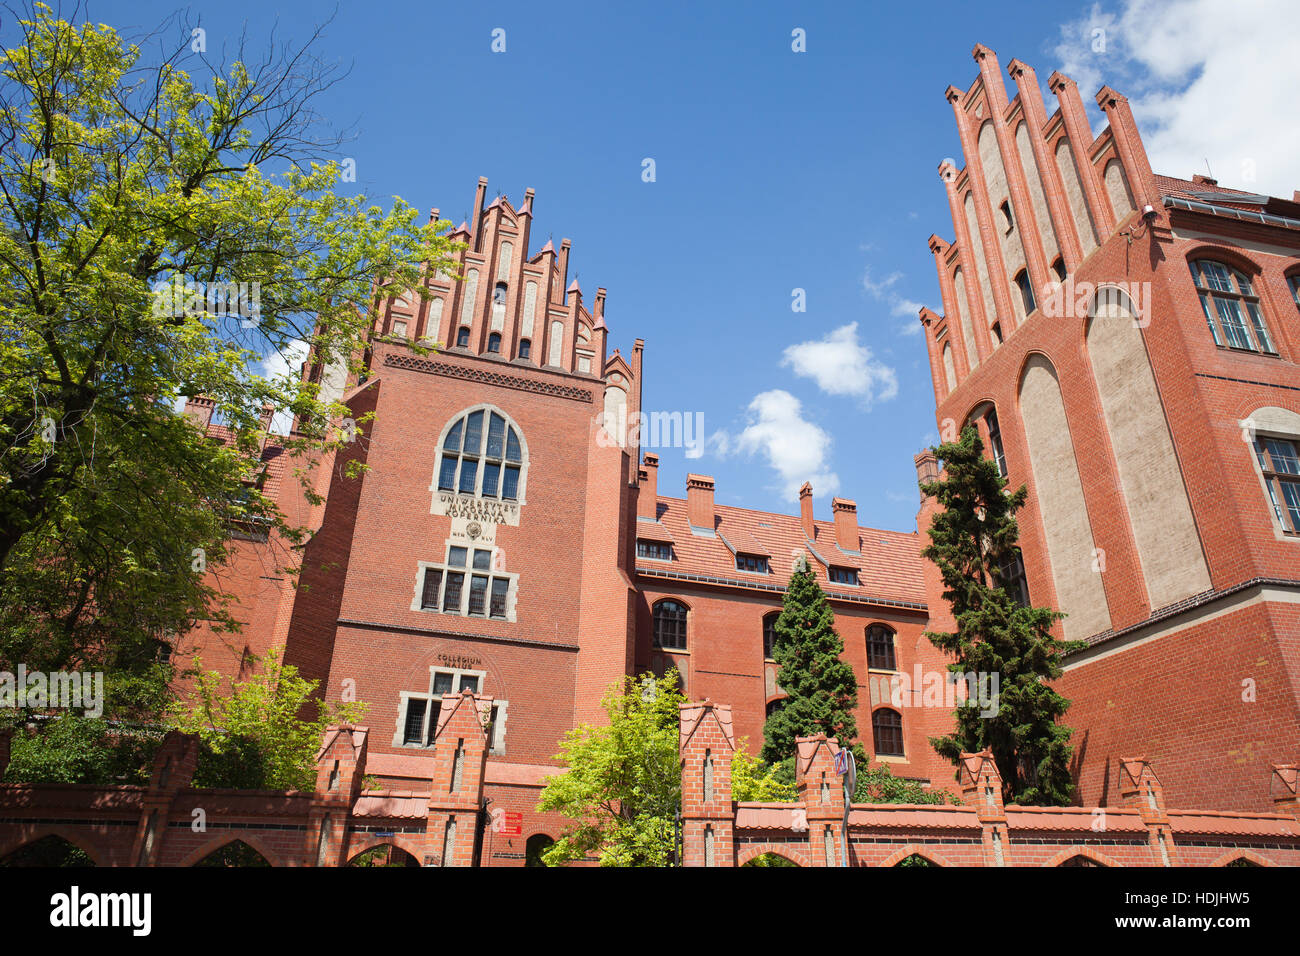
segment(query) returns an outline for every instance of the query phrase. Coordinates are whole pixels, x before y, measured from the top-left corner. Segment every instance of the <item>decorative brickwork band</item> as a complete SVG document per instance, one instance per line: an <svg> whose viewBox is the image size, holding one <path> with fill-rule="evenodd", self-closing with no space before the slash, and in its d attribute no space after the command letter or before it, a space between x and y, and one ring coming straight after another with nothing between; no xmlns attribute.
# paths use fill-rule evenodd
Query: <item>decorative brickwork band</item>
<svg viewBox="0 0 1300 956"><path fill-rule="evenodd" d="M530 379L498 372L419 358L415 356L389 353L385 358L384 365L394 367L528 392L573 400L591 404L593 400L593 394L590 390Z"/></svg>

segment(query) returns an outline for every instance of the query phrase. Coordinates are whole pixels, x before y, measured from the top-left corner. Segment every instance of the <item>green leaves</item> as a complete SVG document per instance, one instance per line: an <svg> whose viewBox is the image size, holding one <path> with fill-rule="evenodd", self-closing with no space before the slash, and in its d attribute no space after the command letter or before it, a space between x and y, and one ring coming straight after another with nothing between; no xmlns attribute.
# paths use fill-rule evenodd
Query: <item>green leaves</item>
<svg viewBox="0 0 1300 956"><path fill-rule="evenodd" d="M105 24L64 22L39 3L16 24L18 44L0 54L0 600L0 659L46 670L80 667L141 674L158 662L162 648L203 620L218 631L238 628L207 571L222 569L232 528L264 528L280 546L303 538L257 481L265 408L292 411L299 429L282 441L286 480L299 479L305 500L314 500L312 463L347 440L329 424L349 414L336 395L323 392L321 368L358 372L381 299L419 286L426 268L455 271L443 225L417 225L416 211L397 198L381 206L347 188L330 144L322 142L313 103L335 78L302 50L238 51L234 63L211 68L189 50L187 30L172 55L153 60ZM179 396L206 396L226 429L222 442L207 438L171 409ZM310 346L319 364L313 375L267 374L263 359ZM298 555L271 546L264 555L269 572L295 572Z"/></svg>
<svg viewBox="0 0 1300 956"><path fill-rule="evenodd" d="M604 866L668 866L673 852L674 817L680 805L680 766L678 748L680 705L687 701L678 689L677 670L670 670L662 679L647 673L636 679L628 677L610 687L601 703L609 718L608 726L581 725L565 734L558 757L568 766L564 773L548 778L538 806L539 811L557 811L574 822L542 855L549 866L596 856Z"/></svg>
<svg viewBox="0 0 1300 956"><path fill-rule="evenodd" d="M998 574L1017 555L1018 531L1015 516L1028 496L1024 486L1009 495L994 463L982 456L982 444L975 429L968 426L958 440L932 449L946 466L943 480L921 484L923 494L934 496L943 509L935 515L929 533L932 542L921 552L939 568L957 628L956 632L927 632L932 644L957 658L948 668L954 673L999 674L998 713L986 717L973 700L956 711L956 732L930 740L937 752L957 764L961 753L991 748L1003 780L1005 803L1061 805L1070 802L1073 786L1068 767L1071 753L1069 728L1057 724L1070 704L1046 683L1062 674L1061 657L1082 644L1057 640L1051 628L1063 615L1048 608L1023 607Z"/></svg>
<svg viewBox="0 0 1300 956"><path fill-rule="evenodd" d="M827 598L810 571L802 570L792 574L784 600L783 609L775 623L774 659L780 665L779 684L787 696L779 709L767 718L764 729L765 742L762 755L770 763L777 763L794 757L796 737L824 733L846 743L856 741L858 733L853 711L857 703L857 682L852 667L840 659L844 644L834 628L834 615ZM864 766L866 761L859 744L857 748L859 762Z"/></svg>
<svg viewBox="0 0 1300 956"><path fill-rule="evenodd" d="M260 666L247 678L227 686L227 679L217 671L204 671L196 659L191 704L173 704L170 721L180 730L199 735L202 746L194 786L314 791L316 779L315 758L325 731L330 725L356 725L368 707L362 702L331 704L313 697L319 682L301 678L295 666L283 664L274 649L257 662ZM315 719L301 717L302 712L315 709Z"/></svg>

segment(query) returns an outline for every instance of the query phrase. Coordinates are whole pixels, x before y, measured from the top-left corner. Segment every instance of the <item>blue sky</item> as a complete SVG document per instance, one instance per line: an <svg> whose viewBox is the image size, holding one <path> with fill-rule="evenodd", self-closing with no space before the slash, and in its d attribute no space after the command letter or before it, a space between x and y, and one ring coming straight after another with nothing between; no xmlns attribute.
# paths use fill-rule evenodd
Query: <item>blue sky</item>
<svg viewBox="0 0 1300 956"><path fill-rule="evenodd" d="M1212 26L1227 8L1236 24L1290 12L1261 0L1255 13L1209 0L1167 5L1123 0L1110 4L534 3L344 2L317 50L352 69L322 105L331 120L360 134L343 152L356 160L357 189L377 198L397 194L423 211L435 206L457 223L469 213L478 176L518 205L527 186L535 188L534 252L548 237L573 239L571 266L587 296L606 286L611 343L628 355L635 337L646 339L645 408L703 414L708 441L698 459L679 448L661 448L660 491L683 496L688 470L714 475L719 502L793 514L798 483L813 480L818 517L830 518L830 493L856 499L862 524L913 531L917 500L912 455L936 438L930 377L915 307L940 305L928 235L952 236L937 164L961 155L944 89L973 81L975 42L1034 65L1042 82L1058 67L1078 78L1086 104L1102 81L1127 93L1159 142L1148 141L1157 171L1187 176L1212 162L1222 183L1286 195L1299 184L1294 136L1262 136L1245 116L1229 140L1202 120L1229 92L1205 82L1221 70L1237 88L1293 91L1300 50L1279 34L1265 54ZM190 4L187 19L206 29L209 51L234 42L245 25L254 47L275 26L283 38L303 39L330 11L319 4L274 0ZM90 15L123 30L156 25L176 4L134 1L92 3ZM791 50L794 29L806 30L806 53ZM493 29L505 30L505 53L492 52ZM804 289L806 312L791 311L794 289ZM655 162L655 182L641 178L645 158Z"/></svg>

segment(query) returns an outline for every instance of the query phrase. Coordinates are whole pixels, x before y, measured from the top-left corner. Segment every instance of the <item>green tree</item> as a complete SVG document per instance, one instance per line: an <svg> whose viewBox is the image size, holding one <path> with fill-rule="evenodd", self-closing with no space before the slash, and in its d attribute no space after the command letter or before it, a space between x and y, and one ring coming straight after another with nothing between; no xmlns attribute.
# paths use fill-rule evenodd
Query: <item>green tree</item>
<svg viewBox="0 0 1300 956"><path fill-rule="evenodd" d="M143 785L148 782L152 758L161 741L161 730L115 730L106 720L65 712L29 733L24 726L16 726L11 742L11 758L3 776L4 782L94 784L98 785L127 784Z"/></svg>
<svg viewBox="0 0 1300 956"><path fill-rule="evenodd" d="M167 642L199 621L234 629L222 595L203 573L226 561L228 529L236 525L276 528L289 545L303 539L259 488L256 466L266 407L295 413L301 429L287 440L286 461L305 462L345 443L355 432L330 426L348 412L321 389L321 376L271 373L263 360L311 347L322 365L360 365L378 304L389 295L416 289L425 268L454 271L444 224L417 225L415 210L395 198L386 210L353 191L315 106L340 77L303 48L277 46L260 56L239 41L229 62L219 64L196 49L188 24L173 20L143 43L127 42L106 24L70 24L38 4L4 24L17 43L0 54L0 362L0 639L0 659L47 671L76 668L139 675L124 697L157 716L167 683L151 676ZM210 397L229 437L211 441L172 410L179 395ZM306 489L311 469L297 466Z"/></svg>
<svg viewBox="0 0 1300 956"><path fill-rule="evenodd" d="M775 623L774 659L780 667L778 681L787 696L765 722L762 759L776 766L779 778L793 784L796 737L824 733L853 750L860 769L867 767L867 758L859 742L854 710L858 702L856 678L852 667L841 659L844 645L834 626L834 613L804 557L790 578L781 612Z"/></svg>
<svg viewBox="0 0 1300 956"><path fill-rule="evenodd" d="M982 444L975 429L967 426L958 440L932 449L945 466L942 479L921 484L921 490L940 504L929 531L931 542L922 553L939 568L957 629L954 633L926 632L936 647L955 656L950 672L996 674L1000 682L995 714L986 716L980 703L972 698L957 708L955 732L929 741L939 754L958 764L961 753L990 749L1002 775L1005 802L1033 805L1066 805L1071 799L1073 788L1068 766L1071 753L1069 728L1058 723L1070 703L1047 683L1062 674L1061 657L1084 644L1057 640L1051 628L1063 615L1053 610L1022 605L1008 585L1014 582L1002 569L1012 566L1017 558L1018 528L1015 515L1028 497L1025 486L1010 494L994 463L984 457Z"/></svg>
<svg viewBox="0 0 1300 956"><path fill-rule="evenodd" d="M731 768L732 799L736 802L789 802L795 799L795 789L792 783L781 778L776 767L766 764L759 756L748 753L746 748L747 740L742 738L733 754Z"/></svg>
<svg viewBox="0 0 1300 956"><path fill-rule="evenodd" d="M177 729L200 736L200 758L194 779L194 786L313 791L316 783L316 759L326 727L358 723L368 706L363 702L328 703L314 696L319 683L300 677L296 667L282 663L276 650L268 651L250 676L229 686L219 671L203 671L200 660L195 662L192 704L173 704L172 720ZM315 710L315 719L307 719L301 714Z"/></svg>
<svg viewBox="0 0 1300 956"><path fill-rule="evenodd" d="M680 805L681 783L678 746L680 705L687 701L678 689L678 671L670 669L662 679L646 673L637 679L627 677L609 687L601 702L610 722L606 725L583 724L565 734L557 759L564 760L567 770L547 779L538 807L539 811L557 811L574 822L541 854L546 864L553 866L597 855L602 866L667 866L672 860L675 816Z"/></svg>

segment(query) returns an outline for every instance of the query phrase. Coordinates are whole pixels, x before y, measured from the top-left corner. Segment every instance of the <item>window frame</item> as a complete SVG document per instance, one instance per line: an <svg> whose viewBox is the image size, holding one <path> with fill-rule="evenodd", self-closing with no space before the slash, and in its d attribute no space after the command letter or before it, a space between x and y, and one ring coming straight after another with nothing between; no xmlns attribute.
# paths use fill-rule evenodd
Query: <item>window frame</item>
<svg viewBox="0 0 1300 956"><path fill-rule="evenodd" d="M1290 538L1300 537L1300 470L1292 471L1277 468L1277 457L1267 443L1286 444L1294 454L1295 459L1300 463L1300 438L1269 433L1257 433L1252 444L1252 450L1267 492L1267 503L1282 534ZM1283 490L1283 486L1294 488L1296 504L1294 508Z"/></svg>
<svg viewBox="0 0 1300 956"><path fill-rule="evenodd" d="M743 573L765 575L771 575L770 556L738 551L734 553L736 571ZM742 562L746 564L751 564L756 566L750 567L742 566Z"/></svg>
<svg viewBox="0 0 1300 956"><path fill-rule="evenodd" d="M882 671L893 673L898 673L897 658L897 647L896 643L897 631L889 625L882 622L875 622L864 628L864 638L866 646L868 671ZM889 666L879 663L880 658L875 648L886 646L885 641L878 639L873 639L873 634L878 634L887 638L888 661Z"/></svg>
<svg viewBox="0 0 1300 956"><path fill-rule="evenodd" d="M764 661L774 661L774 649L776 637L775 624L780 615L781 611L770 611L763 616L761 623L761 638L764 657ZM771 633L769 638L769 629Z"/></svg>
<svg viewBox="0 0 1300 956"><path fill-rule="evenodd" d="M434 694L438 674L450 675L452 692L456 694L464 678L471 677L476 680L476 695L486 696L487 671L473 668L455 668L431 665L429 669L429 679L426 692L404 690L399 692L394 746L406 750L433 750L435 745L430 737L436 729L435 715L440 713L442 694ZM488 753L494 755L504 754L509 700L493 698ZM406 730L412 701L421 701L424 705L418 742L408 742Z"/></svg>
<svg viewBox="0 0 1300 956"><path fill-rule="evenodd" d="M651 631L652 647L656 650L660 650L679 653L689 652L690 607L684 602L674 598L661 598L652 605L651 612ZM661 640L659 608L669 604L674 605L681 610L680 629L680 646L662 644Z"/></svg>
<svg viewBox="0 0 1300 956"><path fill-rule="evenodd" d="M436 457L430 490L434 492L434 505L438 503L438 495L445 494L510 505L521 506L526 503L526 491L529 456L527 443L522 429L505 411L495 405L483 403L460 410L449 419L438 436ZM472 452L465 447L470 417L481 413L480 432L477 450ZM489 454L493 416L503 419L500 454ZM496 495L484 495L483 490L485 477L493 466L496 470ZM518 469L514 497L506 497L506 474L512 468ZM473 491L464 491L466 459L474 461ZM450 478L450 487L444 487L444 468L448 457L455 457L456 463ZM458 427L456 450L450 451L446 448L450 434ZM512 434L518 446L518 459L510 459L510 439Z"/></svg>
<svg viewBox="0 0 1300 956"><path fill-rule="evenodd" d="M1276 339L1269 327L1262 299L1251 277L1232 263L1207 257L1188 259L1188 265L1208 329L1216 347L1225 350L1280 358ZM1236 322L1227 322L1227 311L1235 312ZM1213 274L1208 266L1222 270L1224 275Z"/></svg>
<svg viewBox="0 0 1300 956"><path fill-rule="evenodd" d="M437 613L482 620L512 623L516 620L516 604L519 573L495 567L497 548L476 547L472 544L457 543L450 540L446 542L443 562L418 562L415 589L411 610L428 613ZM484 578L484 613L469 613L469 607L475 578ZM439 574L436 605L431 606L426 603L426 583L430 572ZM493 599L497 582L506 581L503 615L492 614ZM459 593L454 610L447 607L447 593L449 581L453 575L459 575ZM464 550L464 563L452 564L452 550ZM479 555L487 555L486 566L476 562Z"/></svg>
<svg viewBox="0 0 1300 956"><path fill-rule="evenodd" d="M903 733L902 716L900 712L890 707L882 707L872 711L871 720L873 736L873 754L878 757L906 757L905 737ZM890 734L897 734L897 750L883 749L882 744L882 732ZM879 722L888 716L894 718L897 724L885 727ZM893 740L888 740L884 743L893 744Z"/></svg>
<svg viewBox="0 0 1300 956"><path fill-rule="evenodd" d="M645 539L636 538L636 557L640 559L670 562L675 560L672 544ZM657 548L666 550L667 556L652 554L644 552ZM645 545L645 551L642 550Z"/></svg>
<svg viewBox="0 0 1300 956"><path fill-rule="evenodd" d="M852 567L837 565L827 565L827 577L829 583L843 586L860 587L859 569ZM851 580L841 580L836 576L837 572L842 576L847 575Z"/></svg>

